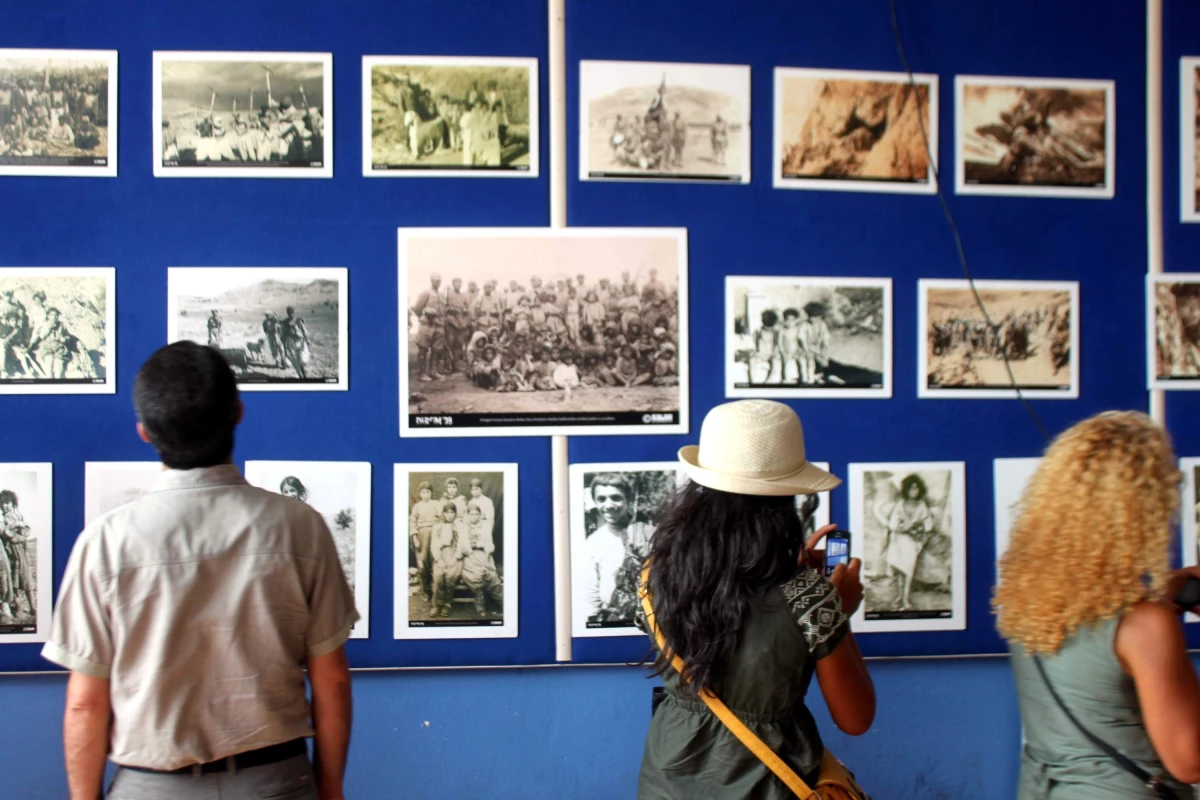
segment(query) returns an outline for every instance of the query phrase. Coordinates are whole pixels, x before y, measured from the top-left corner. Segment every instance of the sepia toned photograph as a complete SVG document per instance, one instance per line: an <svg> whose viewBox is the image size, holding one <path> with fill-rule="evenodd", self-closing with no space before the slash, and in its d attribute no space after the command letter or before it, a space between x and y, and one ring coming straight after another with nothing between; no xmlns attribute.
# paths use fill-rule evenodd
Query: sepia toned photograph
<svg viewBox="0 0 1200 800"><path fill-rule="evenodd" d="M750 66L735 65L581 60L580 65L580 180L637 180L710 181L745 184L750 182Z"/></svg>
<svg viewBox="0 0 1200 800"><path fill-rule="evenodd" d="M635 626L635 615L640 605L637 593L640 572L656 526L686 478L676 462L646 462L605 464L574 464L569 466L569 482L572 577L572 635L576 637L603 637L644 634Z"/></svg>
<svg viewBox="0 0 1200 800"><path fill-rule="evenodd" d="M454 176L537 177L539 161L538 98L538 59L534 58L437 57L431 56L364 56L362 82L363 134L363 174L369 177Z"/></svg>
<svg viewBox="0 0 1200 800"><path fill-rule="evenodd" d="M859 71L786 68L775 68L773 182L775 188L914 193L934 194L938 127L938 77L934 75Z"/></svg>
<svg viewBox="0 0 1200 800"><path fill-rule="evenodd" d="M1076 399L1079 394L1079 287L1077 282L1025 281L974 281L974 291L968 280L924 280L919 280L919 329L918 396L924 398L949 397L981 399L1016 397L1015 385L1026 398L1053 399Z"/></svg>
<svg viewBox="0 0 1200 800"><path fill-rule="evenodd" d="M756 277L726 276L726 396L737 398L891 398L892 321L891 317L891 279L858 278Z"/></svg>
<svg viewBox="0 0 1200 800"><path fill-rule="evenodd" d="M961 75L955 77L956 103L956 191L961 194L1094 198L1111 198L1114 194L1115 160L1115 85L1114 81L971 76Z"/></svg>
<svg viewBox="0 0 1200 800"><path fill-rule="evenodd" d="M1165 273L1147 276L1147 339L1149 374L1147 388L1169 390L1200 390L1200 273Z"/></svg>
<svg viewBox="0 0 1200 800"><path fill-rule="evenodd" d="M0 49L0 175L113 177L117 175L117 51L9 49Z"/></svg>
<svg viewBox="0 0 1200 800"><path fill-rule="evenodd" d="M350 638L364 639L369 637L370 605L371 486L371 464L366 462L270 461L249 461L245 461L245 479L254 486L305 502L321 515L332 535L341 567L355 598L355 604L360 616L352 629Z"/></svg>
<svg viewBox="0 0 1200 800"><path fill-rule="evenodd" d="M116 509L139 500L152 490L165 469L160 462L149 461L145 462L85 462L84 525L89 525L96 519Z"/></svg>
<svg viewBox="0 0 1200 800"><path fill-rule="evenodd" d="M1181 61L1180 81L1181 157L1180 166L1181 222L1200 222L1200 161L1196 158L1200 141L1200 57L1183 57Z"/></svg>
<svg viewBox="0 0 1200 800"><path fill-rule="evenodd" d="M332 54L326 53L168 52L153 52L153 111L154 171L155 177L332 178L333 135L332 114Z"/></svg>
<svg viewBox="0 0 1200 800"><path fill-rule="evenodd" d="M998 571L1000 560L1008 548L1011 530L1020 512L1020 505L1026 487L1041 464L1041 458L997 458L993 460L994 474L995 557Z"/></svg>
<svg viewBox="0 0 1200 800"><path fill-rule="evenodd" d="M247 391L347 391L348 277L346 268L272 267L189 267L168 269L168 342L189 340L220 349L235 372L240 389Z"/></svg>
<svg viewBox="0 0 1200 800"><path fill-rule="evenodd" d="M849 464L851 547L853 556L862 559L863 601L853 621L856 632L964 630L966 626L966 542L965 465L961 462L929 462L925 463Z"/></svg>
<svg viewBox="0 0 1200 800"><path fill-rule="evenodd" d="M400 435L429 437L660 434L683 433L688 430L687 258L685 229L625 228L526 229L522 228L401 228L398 233L400 392Z"/></svg>
<svg viewBox="0 0 1200 800"><path fill-rule="evenodd" d="M115 394L115 272L114 268L42 267L0 267L0 394Z"/></svg>
<svg viewBox="0 0 1200 800"><path fill-rule="evenodd" d="M13 643L45 642L48 638L52 605L52 465L48 463L0 463L0 644Z"/></svg>
<svg viewBox="0 0 1200 800"><path fill-rule="evenodd" d="M511 638L518 636L518 506L517 464L396 464L394 468L394 576L394 639Z"/></svg>

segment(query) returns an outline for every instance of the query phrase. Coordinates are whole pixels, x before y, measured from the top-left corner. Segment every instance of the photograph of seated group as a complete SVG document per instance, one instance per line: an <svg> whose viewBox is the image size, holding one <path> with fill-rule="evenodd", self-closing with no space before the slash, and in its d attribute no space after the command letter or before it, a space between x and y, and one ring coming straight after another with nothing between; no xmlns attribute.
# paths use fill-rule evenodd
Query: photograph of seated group
<svg viewBox="0 0 1200 800"><path fill-rule="evenodd" d="M1200 5L1182 0L975 0L969 3L861 0L799 8L780 1L610 4L563 0L427 5L312 0L300 14L275 0L183 10L128 0L98 8L69 0L5 15L0 55L0 708L19 724L0 727L0 749L16 767L0 784L0 798L310 800L389 797L1068 800L1200 798L1200 431L1200 172Z"/></svg>

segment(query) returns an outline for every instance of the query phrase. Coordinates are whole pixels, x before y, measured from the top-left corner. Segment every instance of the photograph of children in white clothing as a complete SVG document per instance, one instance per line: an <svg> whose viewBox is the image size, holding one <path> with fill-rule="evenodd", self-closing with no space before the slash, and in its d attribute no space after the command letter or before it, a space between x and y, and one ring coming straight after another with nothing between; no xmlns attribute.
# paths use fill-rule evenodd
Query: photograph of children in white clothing
<svg viewBox="0 0 1200 800"><path fill-rule="evenodd" d="M642 563L648 554L654 530L683 478L675 462L646 462L641 463L577 464L569 467L571 530L572 592L572 635L578 637L644 635L635 626L635 615L638 607L637 584Z"/></svg>
<svg viewBox="0 0 1200 800"><path fill-rule="evenodd" d="M726 277L726 396L740 398L891 398L892 321L891 316L891 280L886 278Z"/></svg>
<svg viewBox="0 0 1200 800"><path fill-rule="evenodd" d="M395 507L396 609L395 638L499 638L516 635L517 616L516 603L516 510L516 464L474 465L396 465Z"/></svg>

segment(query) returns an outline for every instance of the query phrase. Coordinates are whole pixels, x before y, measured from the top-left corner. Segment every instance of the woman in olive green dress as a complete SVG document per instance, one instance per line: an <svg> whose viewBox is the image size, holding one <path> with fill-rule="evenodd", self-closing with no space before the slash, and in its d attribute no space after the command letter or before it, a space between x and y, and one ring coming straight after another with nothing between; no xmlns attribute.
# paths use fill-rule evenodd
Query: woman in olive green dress
<svg viewBox="0 0 1200 800"><path fill-rule="evenodd" d="M782 799L793 796L789 789L710 712L697 693L700 688L710 689L805 781L813 786L824 752L821 738L804 698L814 674L836 725L853 736L866 732L875 717L875 691L847 621L862 599L858 559L840 566L827 580L804 539L805 521L796 514L794 497L829 490L841 481L806 461L801 423L788 405L758 400L723 404L708 412L698 444L680 450L681 469L691 478L657 526L651 546L649 579L655 618L669 649L682 658L690 680L684 681L661 654L655 664L669 695L653 714L640 773L639 800L718 798ZM810 547L834 528L828 525L810 539Z"/></svg>

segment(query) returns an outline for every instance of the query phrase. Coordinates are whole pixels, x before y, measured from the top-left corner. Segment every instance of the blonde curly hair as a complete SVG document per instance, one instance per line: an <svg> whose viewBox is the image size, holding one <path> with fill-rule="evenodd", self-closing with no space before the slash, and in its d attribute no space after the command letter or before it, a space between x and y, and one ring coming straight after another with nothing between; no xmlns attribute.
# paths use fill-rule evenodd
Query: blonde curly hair
<svg viewBox="0 0 1200 800"><path fill-rule="evenodd" d="M1169 547L1180 499L1178 485L1181 478L1168 434L1141 412L1106 412L1076 424L1054 440L1022 496L1007 551L1000 562L1000 579L992 601L1000 634L1011 643L1020 643L1028 653L1053 654L1080 626L1113 617L1139 600L1161 595L1169 574Z"/></svg>

